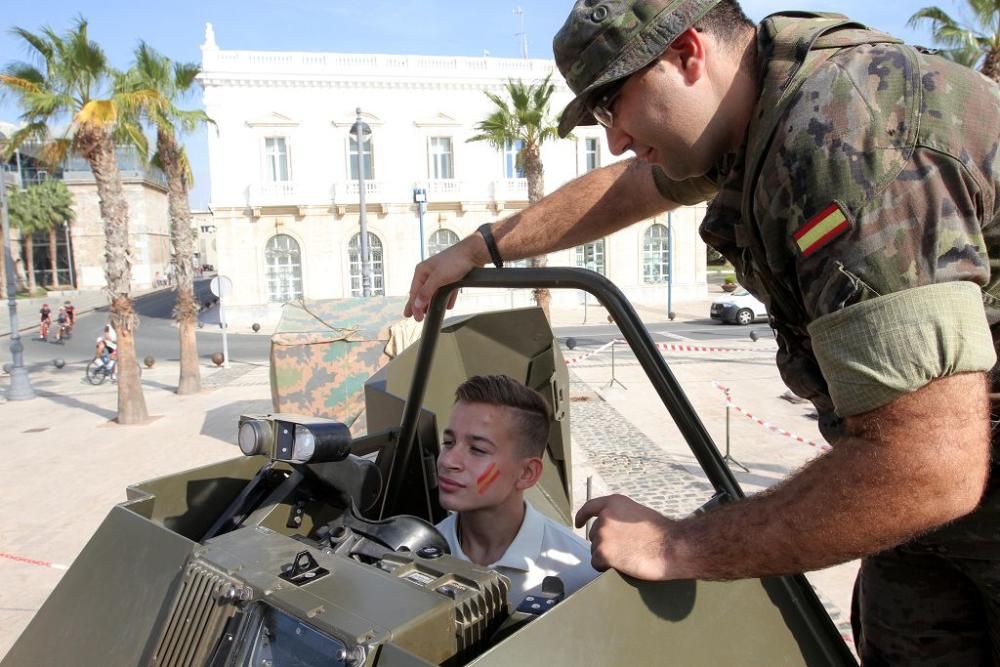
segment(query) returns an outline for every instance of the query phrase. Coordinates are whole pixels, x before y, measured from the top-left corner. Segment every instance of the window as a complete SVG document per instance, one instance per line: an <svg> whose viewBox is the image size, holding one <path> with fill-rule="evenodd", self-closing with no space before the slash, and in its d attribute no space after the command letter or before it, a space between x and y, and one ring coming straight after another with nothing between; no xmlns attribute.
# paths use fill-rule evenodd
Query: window
<svg viewBox="0 0 1000 667"><path fill-rule="evenodd" d="M524 146L524 141L519 139L513 142L507 140L504 153L505 178L511 179L516 178L525 178L525 173L522 165L518 165L518 155Z"/></svg>
<svg viewBox="0 0 1000 667"><path fill-rule="evenodd" d="M295 239L288 235L280 234L271 238L268 242L265 249L267 287L270 301L281 303L301 299L303 295L300 247Z"/></svg>
<svg viewBox="0 0 1000 667"><path fill-rule="evenodd" d="M364 172L364 179L374 179L373 151L372 150L372 139L369 135L363 142L362 149ZM349 138L350 179L357 180L359 176L358 167L358 159L357 140L352 134Z"/></svg>
<svg viewBox="0 0 1000 667"><path fill-rule="evenodd" d="M586 138L584 146L585 158L585 170L590 171L600 166L600 156L598 139L594 138Z"/></svg>
<svg viewBox="0 0 1000 667"><path fill-rule="evenodd" d="M380 240L375 234L368 232L368 240L371 276L371 295L380 296L384 295L383 246ZM360 233L356 233L349 242L349 258L351 289L351 296L363 296L361 258L361 240Z"/></svg>
<svg viewBox="0 0 1000 667"><path fill-rule="evenodd" d="M452 146L452 139L449 137L431 137L429 145L430 159L430 178L435 179L453 179L454 175Z"/></svg>
<svg viewBox="0 0 1000 667"><path fill-rule="evenodd" d="M667 283L669 275L669 263L670 259L668 230L663 224L653 224L645 231L643 246L643 282L648 284Z"/></svg>
<svg viewBox="0 0 1000 667"><path fill-rule="evenodd" d="M428 256L436 255L459 241L458 235L453 231L446 229L439 229L432 234L428 243Z"/></svg>
<svg viewBox="0 0 1000 667"><path fill-rule="evenodd" d="M576 247L576 263L579 267L591 269L603 275L606 273L605 260L605 241L601 239L581 246Z"/></svg>
<svg viewBox="0 0 1000 667"><path fill-rule="evenodd" d="M267 137L265 140L265 168L266 172L265 177L269 182L286 182L290 180L289 175L289 166L287 142L285 137Z"/></svg>

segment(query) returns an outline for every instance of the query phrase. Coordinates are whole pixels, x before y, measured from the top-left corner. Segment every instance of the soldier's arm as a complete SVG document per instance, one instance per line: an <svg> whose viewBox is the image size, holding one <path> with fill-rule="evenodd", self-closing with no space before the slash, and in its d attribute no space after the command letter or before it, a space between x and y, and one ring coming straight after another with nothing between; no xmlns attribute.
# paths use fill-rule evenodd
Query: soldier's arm
<svg viewBox="0 0 1000 667"><path fill-rule="evenodd" d="M963 373L936 380L877 409L847 420L847 437L784 482L756 496L695 517L674 522L621 496L597 499L580 509L578 525L594 514L598 517L591 529L595 567L615 569L643 579L728 579L796 573L822 568L882 550L973 511L981 498L989 467L989 407L984 373Z"/></svg>
<svg viewBox="0 0 1000 667"><path fill-rule="evenodd" d="M570 182L523 211L493 225L492 231L503 260L514 260L541 255L581 244L607 235L636 222L678 206L661 194L654 181L650 167L632 159L594 170ZM474 233L453 246L416 266L404 315L421 320L432 295L440 287L460 279L472 268L483 266L490 262L490 256L481 235Z"/></svg>

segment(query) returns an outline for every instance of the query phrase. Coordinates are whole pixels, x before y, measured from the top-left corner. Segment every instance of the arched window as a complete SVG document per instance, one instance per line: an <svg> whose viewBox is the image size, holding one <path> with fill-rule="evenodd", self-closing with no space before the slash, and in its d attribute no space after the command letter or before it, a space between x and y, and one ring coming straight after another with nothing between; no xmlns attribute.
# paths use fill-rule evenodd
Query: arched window
<svg viewBox="0 0 1000 667"><path fill-rule="evenodd" d="M289 235L279 234L270 239L265 247L266 273L269 301L282 303L303 298L301 256L299 243Z"/></svg>
<svg viewBox="0 0 1000 667"><path fill-rule="evenodd" d="M603 275L606 275L605 256L605 243L603 238L599 240L576 247L576 266L591 269Z"/></svg>
<svg viewBox="0 0 1000 667"><path fill-rule="evenodd" d="M446 229L439 229L430 236L427 248L428 256L436 255L459 241L458 235L453 231Z"/></svg>
<svg viewBox="0 0 1000 667"><path fill-rule="evenodd" d="M370 259L371 281L371 295L376 296L384 296L383 244L375 234L368 232L368 242ZM349 256L351 291L351 296L363 296L362 283L361 254L361 242L360 233L356 233L349 242Z"/></svg>
<svg viewBox="0 0 1000 667"><path fill-rule="evenodd" d="M643 282L649 284L665 283L668 281L670 260L668 230L664 225L656 223L652 225L645 231L643 245Z"/></svg>

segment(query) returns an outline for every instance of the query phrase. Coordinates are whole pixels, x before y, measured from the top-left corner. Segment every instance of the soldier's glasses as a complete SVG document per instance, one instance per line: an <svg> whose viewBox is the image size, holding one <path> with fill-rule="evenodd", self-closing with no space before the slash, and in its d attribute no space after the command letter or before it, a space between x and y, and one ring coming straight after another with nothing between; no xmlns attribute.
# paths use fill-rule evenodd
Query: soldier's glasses
<svg viewBox="0 0 1000 667"><path fill-rule="evenodd" d="M599 95L595 97L595 102L590 105L590 111L596 121L602 126L607 129L613 128L614 118L612 107L615 99L627 81L630 77L626 76L610 84L601 91L599 91Z"/></svg>

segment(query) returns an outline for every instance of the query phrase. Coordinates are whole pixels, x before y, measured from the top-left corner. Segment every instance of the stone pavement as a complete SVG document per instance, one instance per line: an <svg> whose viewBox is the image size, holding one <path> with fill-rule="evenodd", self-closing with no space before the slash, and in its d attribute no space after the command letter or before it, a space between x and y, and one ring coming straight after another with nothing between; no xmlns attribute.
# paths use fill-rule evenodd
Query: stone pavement
<svg viewBox="0 0 1000 667"><path fill-rule="evenodd" d="M0 442L4 442L5 469L9 471L0 499L6 511L0 514L0 654L2 658L60 578L63 567L70 564L113 505L124 500L126 485L238 455L233 443L238 415L270 410L268 366L234 364L230 369L202 367L204 391L196 396L176 396L177 366L175 362L144 370L143 385L151 420L143 426L119 426L111 422L116 410L116 386L107 384L95 388L84 381L82 367L46 368L31 377L39 398L23 402L0 402ZM710 497L711 489L633 357L619 347L613 377L625 385L610 386L611 366L608 350L572 364L571 411L575 505L583 504L587 477L591 477L595 496L618 490L673 516L689 513ZM738 353L668 352L667 359L717 443L725 443L725 396L711 381L715 380L730 386L734 402L785 429L811 439L819 438L807 407L778 399L784 391L773 363L774 341L764 338L756 343L742 340L732 346L747 349ZM818 452L730 410L730 439L733 456L752 470L737 476L748 492L765 489L814 456ZM849 564L810 576L835 619L844 627L855 565ZM709 300L677 305L678 319L706 319ZM561 309L552 314L556 326L580 324L582 309ZM640 309L647 321L665 321L665 312ZM605 323L592 305L588 321ZM0 390L6 387L5 376L0 376Z"/></svg>

